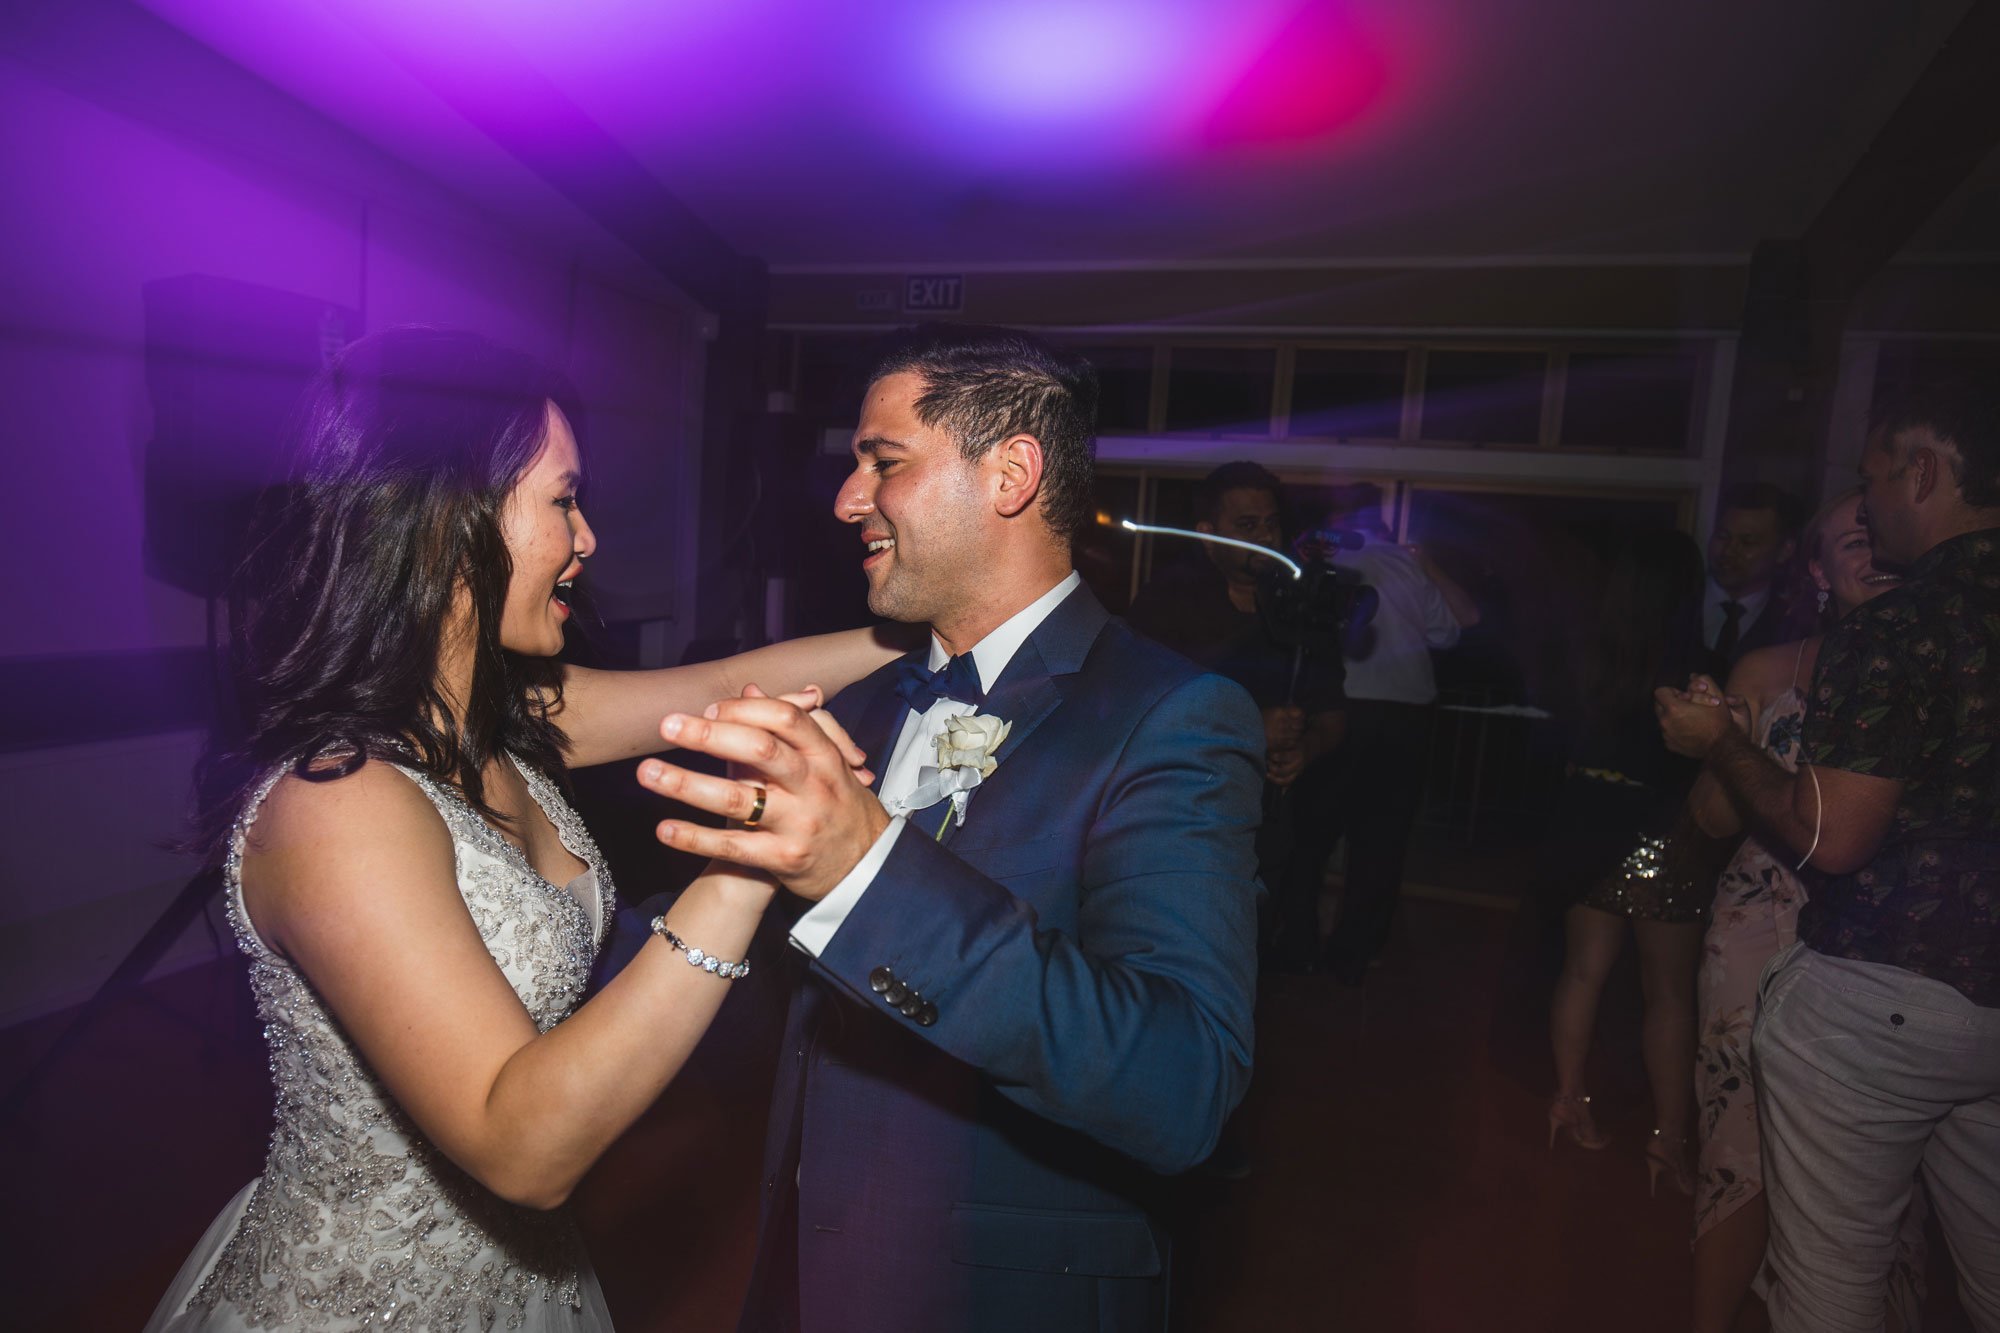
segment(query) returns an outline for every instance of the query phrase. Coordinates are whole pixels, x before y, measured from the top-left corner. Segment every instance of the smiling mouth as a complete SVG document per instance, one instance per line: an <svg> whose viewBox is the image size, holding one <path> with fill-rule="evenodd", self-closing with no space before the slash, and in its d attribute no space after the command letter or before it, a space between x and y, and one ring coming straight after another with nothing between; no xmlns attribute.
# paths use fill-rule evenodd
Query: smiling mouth
<svg viewBox="0 0 2000 1333"><path fill-rule="evenodd" d="M865 544L864 565L895 548L896 542L893 537L883 537L870 540Z"/></svg>
<svg viewBox="0 0 2000 1333"><path fill-rule="evenodd" d="M573 585L573 580L562 580L556 584L552 599L559 608L567 615L572 611L568 601Z"/></svg>
<svg viewBox="0 0 2000 1333"><path fill-rule="evenodd" d="M1899 584L1904 580L1898 574L1883 572L1877 572L1861 578L1860 582L1868 586L1881 586Z"/></svg>

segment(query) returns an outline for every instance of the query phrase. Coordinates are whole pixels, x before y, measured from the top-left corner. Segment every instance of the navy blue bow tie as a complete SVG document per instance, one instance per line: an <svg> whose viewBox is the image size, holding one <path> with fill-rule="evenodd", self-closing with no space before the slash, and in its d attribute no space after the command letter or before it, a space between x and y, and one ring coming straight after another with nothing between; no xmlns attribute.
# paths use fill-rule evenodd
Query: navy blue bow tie
<svg viewBox="0 0 2000 1333"><path fill-rule="evenodd" d="M934 672L914 662L906 661L898 666L896 692L914 713L922 715L939 699L954 699L976 706L983 704L984 694L978 670L971 655L967 653L951 657L943 667Z"/></svg>

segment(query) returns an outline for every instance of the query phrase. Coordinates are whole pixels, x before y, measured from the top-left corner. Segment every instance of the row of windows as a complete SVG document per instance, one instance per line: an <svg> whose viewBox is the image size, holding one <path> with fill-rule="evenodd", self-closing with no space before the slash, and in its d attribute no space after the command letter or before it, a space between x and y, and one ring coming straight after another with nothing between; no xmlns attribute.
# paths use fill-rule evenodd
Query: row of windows
<svg viewBox="0 0 2000 1333"><path fill-rule="evenodd" d="M1076 342L1072 345L1098 368L1101 386L1099 425L1104 434L1208 436L1219 439L1274 439L1546 447L1679 454L1694 451L1694 405L1702 364L1700 349L1688 346L1643 349L1471 348L1429 346L1221 345ZM859 404L853 369L870 342L861 335L795 335L775 382L791 384L798 410L829 425L851 424Z"/></svg>
<svg viewBox="0 0 2000 1333"><path fill-rule="evenodd" d="M1383 516L1397 540L1419 542L1474 594L1491 584L1507 586L1507 600L1523 607L1561 601L1550 592L1556 582L1610 559L1631 532L1689 527L1693 495L1608 488L1597 492L1548 493L1443 482L1410 483L1383 476L1370 478L1382 486L1390 511ZM1105 605L1120 614L1163 561L1200 557L1204 548L1180 538L1135 538L1111 525L1086 527L1078 536L1075 561ZM1101 513L1184 530L1193 527L1200 474L1186 470L1100 469L1094 484L1094 502ZM1332 498L1328 486L1287 478L1283 510L1288 536L1325 521Z"/></svg>

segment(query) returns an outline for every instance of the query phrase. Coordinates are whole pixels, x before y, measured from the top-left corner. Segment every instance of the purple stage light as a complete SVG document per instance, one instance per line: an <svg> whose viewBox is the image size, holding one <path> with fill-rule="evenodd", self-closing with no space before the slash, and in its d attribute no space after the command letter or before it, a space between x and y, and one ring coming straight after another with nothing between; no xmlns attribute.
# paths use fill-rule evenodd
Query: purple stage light
<svg viewBox="0 0 2000 1333"><path fill-rule="evenodd" d="M614 144L740 250L774 259L1133 255L1217 246L1227 216L1267 217L1272 235L1290 234L1285 208L1312 197L1314 218L1366 214L1376 206L1360 183L1378 167L1340 173L1358 193L1328 199L1327 177L1293 172L1390 154L1401 134L1448 92L1438 0L862 0L833 7L804 0L573 0L319 0L311 6L260 6L248 0L140 0L162 16L320 110L452 180L480 172L478 132L587 174Z"/></svg>
<svg viewBox="0 0 2000 1333"><path fill-rule="evenodd" d="M1422 5L1386 6L1366 0L1173 0L1140 5L1127 0L985 0L969 5L909 8L911 33L892 66L902 74L881 80L877 115L885 152L899 142L921 147L956 167L1032 171L1036 179L1127 180L1205 162L1226 163L1248 151L1341 148L1408 98L1435 44L1422 41ZM865 113L872 90L853 88Z"/></svg>
<svg viewBox="0 0 2000 1333"><path fill-rule="evenodd" d="M1198 57L1200 30L1192 4L1109 0L1083 4L1070 0L992 1L932 11L922 19L911 47L912 68L921 72L915 90L929 118L952 130L971 132L975 140L960 147L981 154L1025 150L1054 157L1057 162L1096 161L1156 146L1161 138L1162 106L1171 102L1186 83L1190 61Z"/></svg>

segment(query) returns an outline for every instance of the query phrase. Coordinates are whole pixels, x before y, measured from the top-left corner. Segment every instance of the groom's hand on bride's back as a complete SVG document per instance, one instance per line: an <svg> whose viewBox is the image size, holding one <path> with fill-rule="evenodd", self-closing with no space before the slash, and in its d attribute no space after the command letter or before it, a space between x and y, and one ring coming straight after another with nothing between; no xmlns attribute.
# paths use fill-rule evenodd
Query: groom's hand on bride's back
<svg viewBox="0 0 2000 1333"><path fill-rule="evenodd" d="M891 821L877 798L858 777L845 747L805 711L782 698L746 697L712 704L701 718L672 713L662 722L662 735L674 745L721 758L762 779L765 804L753 827L714 829L678 820L661 821L656 833L664 844L703 857L719 858L766 871L796 895L815 901L830 893L866 853ZM700 773L650 759L639 767L640 783L659 794L735 822L756 814L757 787L747 782Z"/></svg>

